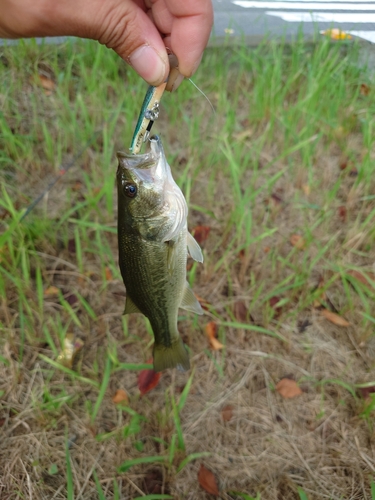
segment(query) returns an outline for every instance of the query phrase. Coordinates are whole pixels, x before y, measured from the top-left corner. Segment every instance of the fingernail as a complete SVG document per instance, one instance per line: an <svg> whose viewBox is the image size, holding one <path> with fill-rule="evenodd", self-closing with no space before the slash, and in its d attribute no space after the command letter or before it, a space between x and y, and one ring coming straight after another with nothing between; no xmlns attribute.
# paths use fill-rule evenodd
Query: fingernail
<svg viewBox="0 0 375 500"><path fill-rule="evenodd" d="M143 45L135 50L129 57L129 61L131 65L140 76L149 83L153 85L159 84L163 82L166 70L166 64L155 50L151 46Z"/></svg>

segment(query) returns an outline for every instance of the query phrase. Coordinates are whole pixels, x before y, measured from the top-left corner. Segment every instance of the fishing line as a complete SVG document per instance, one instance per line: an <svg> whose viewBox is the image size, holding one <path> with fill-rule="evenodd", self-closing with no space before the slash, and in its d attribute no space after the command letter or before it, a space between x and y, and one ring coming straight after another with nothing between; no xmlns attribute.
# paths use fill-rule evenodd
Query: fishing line
<svg viewBox="0 0 375 500"><path fill-rule="evenodd" d="M216 116L216 111L212 103L206 94L195 84L191 78L188 78L189 82L203 95L208 102L215 116Z"/></svg>

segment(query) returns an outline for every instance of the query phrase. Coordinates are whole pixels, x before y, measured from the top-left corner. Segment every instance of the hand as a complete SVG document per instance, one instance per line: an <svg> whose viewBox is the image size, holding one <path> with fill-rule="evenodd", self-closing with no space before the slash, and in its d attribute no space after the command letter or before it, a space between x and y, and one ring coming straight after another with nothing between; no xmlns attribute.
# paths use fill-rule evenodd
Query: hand
<svg viewBox="0 0 375 500"><path fill-rule="evenodd" d="M212 27L213 17L211 0L0 0L0 37L9 38L56 36L73 36L94 39L114 50L135 69L138 74L150 84L159 86L169 75L169 65L166 47L174 53L178 60L180 73L186 77L190 77L198 67Z"/></svg>

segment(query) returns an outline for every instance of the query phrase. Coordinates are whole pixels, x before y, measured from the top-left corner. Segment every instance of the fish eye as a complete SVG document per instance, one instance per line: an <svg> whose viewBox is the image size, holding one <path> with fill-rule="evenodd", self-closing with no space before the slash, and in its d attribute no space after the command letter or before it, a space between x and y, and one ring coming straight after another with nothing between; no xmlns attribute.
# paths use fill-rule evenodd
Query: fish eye
<svg viewBox="0 0 375 500"><path fill-rule="evenodd" d="M125 195L130 198L134 198L135 197L137 193L137 189L136 185L128 183L124 186L123 190Z"/></svg>

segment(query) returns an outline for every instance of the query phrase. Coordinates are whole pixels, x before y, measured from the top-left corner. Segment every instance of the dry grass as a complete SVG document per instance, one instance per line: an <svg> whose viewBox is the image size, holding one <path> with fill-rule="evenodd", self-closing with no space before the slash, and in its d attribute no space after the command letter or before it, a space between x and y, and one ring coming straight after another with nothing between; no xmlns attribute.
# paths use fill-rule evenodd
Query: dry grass
<svg viewBox="0 0 375 500"><path fill-rule="evenodd" d="M146 322L139 315L123 319L124 291L117 264L114 152L128 145L144 88L109 52L90 43L41 48L31 45L3 50L1 70L5 84L0 99L1 122L2 234L0 241L0 499L132 499L146 495L151 498L208 499L196 478L201 462L215 473L223 500L258 497L263 500L314 499L370 499L375 460L373 417L374 399L360 391L357 385L374 382L374 286L358 282L350 273L374 274L374 92L366 70L357 68L357 48L320 42L312 47L299 42L289 48L266 45L252 52L244 48L208 53L197 82L217 107L217 118L209 117L200 97L187 83L176 95L166 97L162 118L155 128L161 133L174 173L190 202L189 226L208 225L212 229L204 246L205 265L192 267L188 275L196 293L210 303L205 317L181 316L180 331L192 354L192 373L165 372L155 390L140 398L136 370L151 357L152 335ZM105 119L106 125L92 144L37 208L20 224L21 211L46 186L52 174L84 144ZM86 343L70 374L53 365L67 332L72 332ZM286 377L296 380L304 392L298 397L286 400L274 389L278 381ZM29 80L46 67L57 84L50 96ZM206 323L215 320L224 350L211 352L205 333ZM166 460L135 465L123 474L117 470L128 459L156 457ZM350 327L338 327L321 315L324 307L349 321ZM129 406L117 407L111 399L119 387L129 394ZM305 242L301 251L290 243L291 234L300 234ZM179 471L182 461L192 453L210 453L188 463ZM230 421L223 420L222 409L229 405L234 409ZM183 391L190 379L186 404L181 403ZM50 285L59 288L59 295L45 293Z"/></svg>

